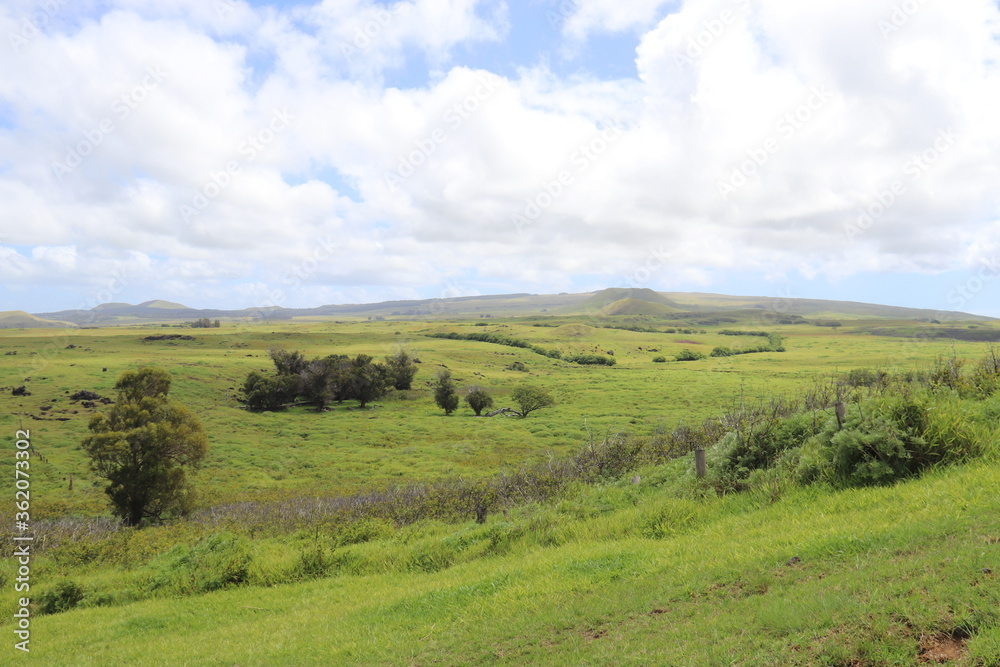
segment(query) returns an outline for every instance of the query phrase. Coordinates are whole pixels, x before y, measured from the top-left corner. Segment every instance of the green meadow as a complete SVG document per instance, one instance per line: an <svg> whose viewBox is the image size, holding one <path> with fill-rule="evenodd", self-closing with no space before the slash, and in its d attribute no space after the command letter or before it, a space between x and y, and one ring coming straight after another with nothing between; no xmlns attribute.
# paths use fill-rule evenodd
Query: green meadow
<svg viewBox="0 0 1000 667"><path fill-rule="evenodd" d="M472 515L401 522L379 516L346 522L314 514L281 524L288 515L326 499L439 484L477 484L579 457L588 448L654 442L682 426L697 428L743 405L796 400L856 368L876 369L894 377L930 372L950 359L977 360L990 350L989 342L920 336L927 322L841 317L840 327L743 321L710 324L563 315L481 319L226 321L216 330L133 324L96 328L0 330L0 435L12 498L15 431L31 430L32 520L52 528L32 562L32 661L41 664L415 664L907 665L950 661L965 665L1000 665L1000 467L997 460L1000 392L971 398L958 390L925 393L929 418L947 447L963 448L897 483L861 487L806 479L797 453L731 485L721 473L697 479L692 455L637 460L626 469L571 479L550 494L495 507L481 524ZM194 410L210 439L209 456L194 477L199 507L192 516L134 531L112 526L106 496L80 445L91 415L105 407L70 398L83 389L114 400L117 376L143 365L158 365L173 374L171 398ZM402 346L420 361L412 390L391 392L364 411L352 400L320 413L303 405L278 412L248 413L238 401L241 384L251 370L272 372L269 349L300 350L309 358L335 354L385 356ZM496 407L508 406L511 389L526 382L550 390L557 402L524 418L478 417L464 404L450 417L435 406L430 384L446 368L461 388L478 385L492 392ZM499 333L561 354L613 355L615 366L583 366L511 346L428 337L449 333ZM675 362L680 351L757 345L760 337L722 335L726 328L780 333L786 350ZM8 559L0 566L2 625L12 625L16 565ZM242 522L235 507L276 508L272 526ZM873 393L848 406L850 420L864 420L881 399ZM831 405L811 417L816 430L837 426ZM961 326L994 335L1000 327L982 321ZM709 451L709 466L723 465L724 445ZM147 337L175 334L194 338L150 341ZM3 663L15 650L0 646Z"/></svg>

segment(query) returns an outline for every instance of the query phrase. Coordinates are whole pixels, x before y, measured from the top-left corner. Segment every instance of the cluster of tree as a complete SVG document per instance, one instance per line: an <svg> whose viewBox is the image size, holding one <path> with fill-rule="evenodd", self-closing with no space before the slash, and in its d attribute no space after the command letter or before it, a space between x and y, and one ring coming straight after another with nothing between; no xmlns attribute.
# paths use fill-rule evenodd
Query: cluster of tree
<svg viewBox="0 0 1000 667"><path fill-rule="evenodd" d="M386 357L384 363L375 362L370 355L360 354L352 359L346 355L335 355L309 360L300 352L274 349L270 353L276 372L270 376L255 370L248 375L244 384L242 401L250 411L269 411L278 410L297 402L313 406L318 410L323 410L333 402L341 403L345 400L357 400L362 408L385 395L390 389L409 390L417 370L416 361L409 353L402 349Z"/></svg>
<svg viewBox="0 0 1000 667"><path fill-rule="evenodd" d="M705 354L688 349L684 349L679 353L675 355L675 361L695 361L705 359Z"/></svg>
<svg viewBox="0 0 1000 667"><path fill-rule="evenodd" d="M717 332L721 335L730 336L752 336L767 337L771 334L765 331L736 330L728 329L724 329Z"/></svg>
<svg viewBox="0 0 1000 667"><path fill-rule="evenodd" d="M713 349L710 356L715 357L725 357L743 354L770 352L784 352L785 348L783 344L783 340L781 335L776 333L767 333L768 343L752 347L742 348L732 348L725 346L720 346Z"/></svg>
<svg viewBox="0 0 1000 667"><path fill-rule="evenodd" d="M191 326L193 328L220 328L221 325L220 320L216 319L217 320L212 321L208 318L200 318L192 323Z"/></svg>
<svg viewBox="0 0 1000 667"><path fill-rule="evenodd" d="M529 385L519 385L512 390L510 397L519 408L503 408L488 415L501 414L511 414L525 419L531 412L554 404L554 398L543 389ZM438 375L434 388L435 403L449 415L458 409L460 401L456 385L449 371L443 370ZM465 401L477 416L481 416L483 411L493 407L494 399L487 390L477 385L474 385L465 390Z"/></svg>
<svg viewBox="0 0 1000 667"><path fill-rule="evenodd" d="M556 359L561 358L561 352L557 350L548 350L539 346L531 344L527 341L511 337L501 334L488 332L460 334L455 332L428 334L428 337L453 340L462 340L483 342L530 350L534 353Z"/></svg>
<svg viewBox="0 0 1000 667"><path fill-rule="evenodd" d="M565 360L582 365L602 365L613 366L617 364L616 359L612 356L593 354L579 354L565 357Z"/></svg>

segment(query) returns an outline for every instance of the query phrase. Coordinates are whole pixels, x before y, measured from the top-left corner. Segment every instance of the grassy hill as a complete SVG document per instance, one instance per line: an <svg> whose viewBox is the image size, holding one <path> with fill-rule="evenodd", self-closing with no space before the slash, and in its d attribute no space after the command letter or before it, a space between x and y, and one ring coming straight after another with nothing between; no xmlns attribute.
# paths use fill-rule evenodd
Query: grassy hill
<svg viewBox="0 0 1000 667"><path fill-rule="evenodd" d="M700 321L727 320L733 322L822 319L929 321L935 319L952 322L987 322L990 318L954 312L945 312L850 302L804 299L784 299L692 293L662 293L646 288L611 288L592 293L548 295L521 294L476 296L360 304L329 305L307 308L192 309L180 304L159 300L148 301L137 305L119 303L105 304L90 310L76 310L35 314L41 318L89 325L151 323L173 323L204 318L246 322L294 320L300 321L361 320L373 319L403 321L524 317L549 318L586 316L601 319L630 317L669 323L694 325Z"/></svg>
<svg viewBox="0 0 1000 667"><path fill-rule="evenodd" d="M67 328L77 326L69 322L50 320L29 314L23 311L5 311L0 313L0 329L18 329L41 328Z"/></svg>

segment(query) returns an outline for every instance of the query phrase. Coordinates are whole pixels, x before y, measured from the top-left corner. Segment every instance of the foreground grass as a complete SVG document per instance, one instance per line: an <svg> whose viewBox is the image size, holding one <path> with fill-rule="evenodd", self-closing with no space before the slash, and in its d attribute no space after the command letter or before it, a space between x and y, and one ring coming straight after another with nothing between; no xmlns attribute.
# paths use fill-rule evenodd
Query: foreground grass
<svg viewBox="0 0 1000 667"><path fill-rule="evenodd" d="M299 584L241 588L181 599L156 599L122 606L85 609L34 619L32 660L51 665L110 664L443 664L910 665L953 649L967 665L1000 665L1000 466L983 463L945 469L894 487L838 491L815 487L791 490L781 497L760 492L700 500L678 498L667 490L683 463L643 472L644 482L635 488L619 483L583 491L555 507L526 507L507 517L495 516L485 525L429 526L404 538L415 549L437 544L459 555L430 572L403 570L364 576L345 574ZM499 555L477 552L491 532L518 525L529 527ZM351 548L359 550L398 550L400 536Z"/></svg>

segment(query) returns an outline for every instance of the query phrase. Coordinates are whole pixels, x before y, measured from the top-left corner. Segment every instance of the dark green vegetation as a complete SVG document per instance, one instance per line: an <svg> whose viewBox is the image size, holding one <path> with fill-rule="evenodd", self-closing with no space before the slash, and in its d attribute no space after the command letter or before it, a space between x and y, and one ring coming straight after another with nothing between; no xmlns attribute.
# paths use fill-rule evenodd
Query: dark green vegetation
<svg viewBox="0 0 1000 667"><path fill-rule="evenodd" d="M125 371L116 384L117 400L107 413L99 412L90 419L89 429L93 434L83 439L82 446L90 457L94 472L109 483L105 490L110 500L114 513L128 526L137 526L146 519L156 521L171 515L186 515L193 506L193 492L186 476L186 468L198 465L206 455L208 444L200 423L187 408L167 399L171 381L169 372L145 366L137 371Z"/></svg>
<svg viewBox="0 0 1000 667"><path fill-rule="evenodd" d="M951 651L968 665L993 665L1000 659L1000 470L998 448L1000 358L985 345L963 341L876 337L858 331L886 326L935 327L932 323L859 320L833 310L822 315L844 323L838 328L729 313L734 322L698 324L674 304L667 316L563 316L467 321L296 322L199 330L193 340L142 340L158 330L146 327L4 334L0 381L10 437L21 419L41 457L32 458L33 507L40 537L32 590L36 611L32 651L44 664L168 664L446 664L911 665ZM197 413L212 443L201 472L192 478L201 495L191 515L139 530L111 523L101 480L88 471L82 442L91 413L112 409L81 390L112 398L119 373L146 364L170 369L171 396ZM393 366L388 358L408 351L409 389L386 379L380 399L319 402L339 368ZM238 398L252 373L260 383L286 379L294 393L277 412L249 412ZM782 335L786 351L713 358L696 351L759 345L761 329ZM504 344L427 336L448 332L496 334L560 353L558 359ZM439 375L448 374L458 403L449 418L434 404ZM555 402L517 420L531 387ZM582 366L565 360L575 355L609 356L617 366ZM708 448L708 475L695 476L691 451ZM697 357L686 363L658 363L686 351ZM3 603L13 609L9 560ZM28 396L8 393L23 384Z"/></svg>

